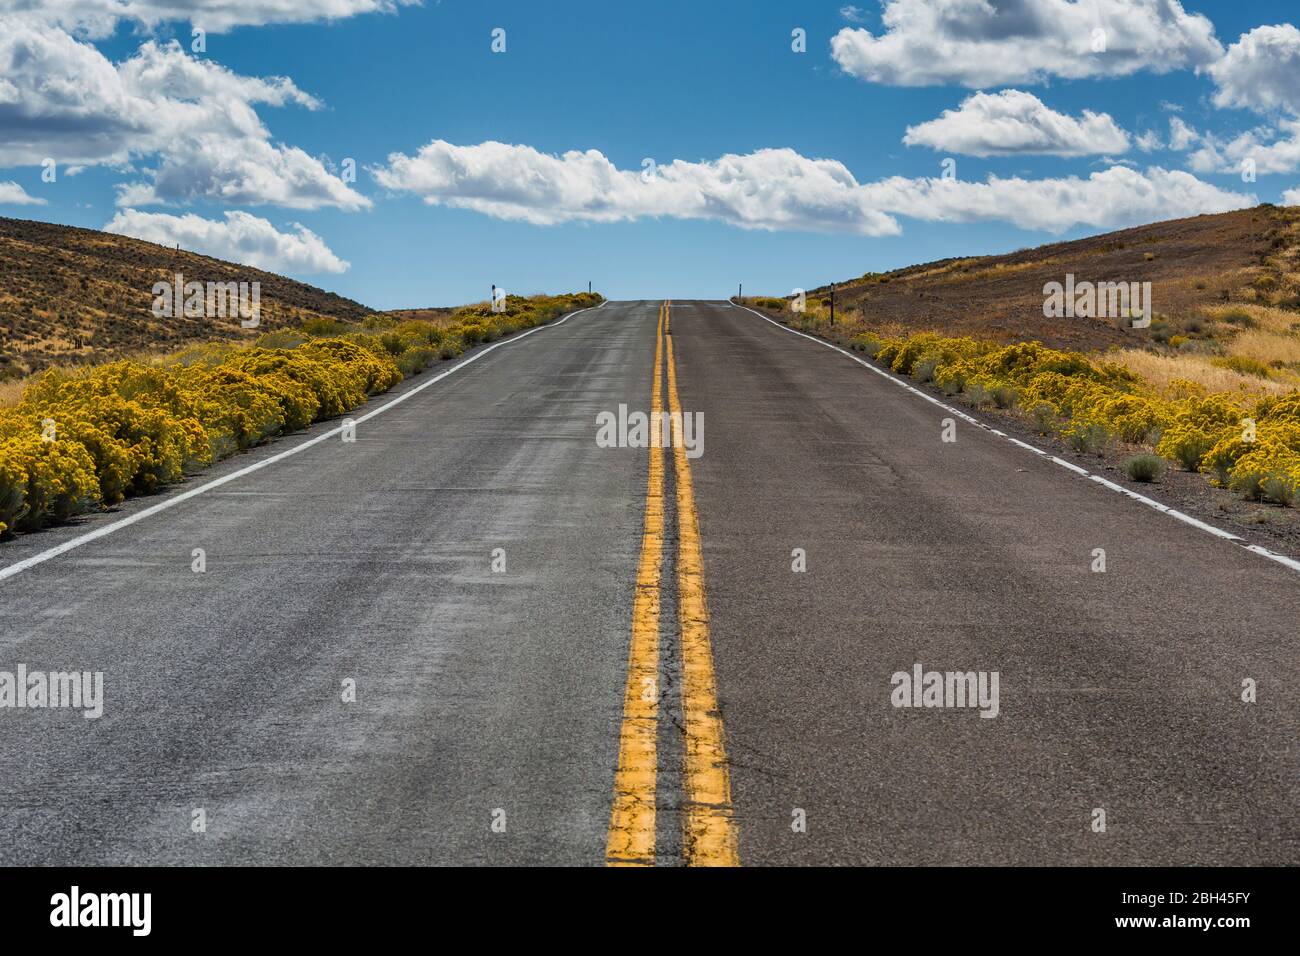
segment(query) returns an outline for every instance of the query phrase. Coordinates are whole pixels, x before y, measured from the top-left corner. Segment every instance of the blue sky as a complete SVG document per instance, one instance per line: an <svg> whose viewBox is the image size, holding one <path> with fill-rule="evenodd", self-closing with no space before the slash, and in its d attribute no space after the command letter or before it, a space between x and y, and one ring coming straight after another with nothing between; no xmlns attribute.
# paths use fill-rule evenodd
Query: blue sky
<svg viewBox="0 0 1300 956"><path fill-rule="evenodd" d="M492 282L521 293L594 287L615 298L722 297L736 290L776 292L945 256L1004 251L1162 218L1283 199L1300 181L1300 37L1280 3L1190 1L1172 15L1157 0L999 0L997 20L972 23L972 0L899 0L890 24L880 4L802 3L424 3L377 11L387 0L340 0L335 9L358 12L329 22L311 22L317 4L303 3L285 24L265 21L295 7L244 0L53 0L25 13L26 0L0 2L0 214L121 231L271 268L384 309L484 299ZM292 92L251 91L241 78L288 77ZM119 72L125 94L109 96L95 69ZM958 45L941 58L925 47L944 29ZM205 52L192 53L190 21L208 25ZM1104 53L1087 50L1093 21L1108 31ZM357 163L356 183L333 182L345 157ZM907 129L935 123L947 110L957 113L905 145ZM961 186L935 183L949 157ZM581 161L547 160L572 150L600 152ZM657 184L639 177L646 157L657 163ZM56 181L42 181L42 157L56 160ZM791 51L794 28L806 30L806 53ZM491 52L493 28L505 29L505 53ZM1258 158L1256 180L1243 181L1243 161ZM940 29L917 19L943 13Z"/></svg>

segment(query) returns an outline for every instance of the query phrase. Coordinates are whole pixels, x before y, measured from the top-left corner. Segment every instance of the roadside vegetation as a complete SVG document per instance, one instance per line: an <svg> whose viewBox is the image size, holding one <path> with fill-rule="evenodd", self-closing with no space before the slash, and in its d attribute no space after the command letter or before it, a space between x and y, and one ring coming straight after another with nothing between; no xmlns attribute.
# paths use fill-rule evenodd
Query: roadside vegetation
<svg viewBox="0 0 1300 956"><path fill-rule="evenodd" d="M865 332L840 341L897 373L936 387L945 394L969 404L1011 410L1025 416L1039 433L1057 437L1081 454L1099 454L1125 445L1148 451L1188 471L1206 473L1215 484L1238 492L1247 499L1300 507L1300 391L1270 375L1266 378L1226 366L1153 356L1139 360L1122 352L1097 355L1051 349L1037 342L1004 345L963 337L945 337L933 332L894 337ZM818 313L800 317L784 313L790 326L839 339ZM1146 456L1125 471L1136 481L1156 481L1162 472ZM1159 373L1146 378L1140 373L1153 358Z"/></svg>
<svg viewBox="0 0 1300 956"><path fill-rule="evenodd" d="M787 324L864 353L894 372L928 384L969 405L1001 409L1020 416L1040 434L1055 437L1081 454L1119 455L1120 468L1134 482L1159 481L1167 466L1199 473L1246 499L1300 508L1300 210L1259 207L1271 225L1256 265L1239 270L1233 287L1210 289L1204 280L1187 279L1188 304L1171 313L1155 313L1149 330L1129 335L1126 344L1082 349L1050 347L1039 340L1000 342L989 336L944 334L942 321L925 331L896 320L897 311L876 314L869 296L838 298L832 325L829 296L809 292L804 313L791 312L789 299L765 297L744 300L746 304L769 311ZM973 260L954 260L894 273L895 283L968 270ZM1059 245L1050 258L1035 258L1033 267L1064 271ZM871 288L888 281L891 274L868 274L857 283ZM1192 296L1197 289L1213 294L1214 302ZM1109 250L1103 236L1086 242ZM1059 327L1074 320L1054 319Z"/></svg>
<svg viewBox="0 0 1300 956"><path fill-rule="evenodd" d="M485 302L425 321L373 315L358 323L315 317L296 328L270 331L248 344L213 342L146 359L126 359L88 368L49 369L0 395L0 518L0 535L9 536L113 505L128 497L150 494L218 461L271 439L344 414L404 380L475 345L493 341L602 301L597 293L507 298L505 312L494 313Z"/></svg>

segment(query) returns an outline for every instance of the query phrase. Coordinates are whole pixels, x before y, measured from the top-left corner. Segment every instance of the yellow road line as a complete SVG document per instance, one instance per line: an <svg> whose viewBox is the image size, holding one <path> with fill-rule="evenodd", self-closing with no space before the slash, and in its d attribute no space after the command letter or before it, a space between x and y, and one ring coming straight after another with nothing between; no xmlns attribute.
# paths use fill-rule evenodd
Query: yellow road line
<svg viewBox="0 0 1300 956"><path fill-rule="evenodd" d="M664 521L664 454L659 442L650 443L644 526L635 592L623 721L620 735L619 760L607 842L607 865L652 866L655 856L659 628ZM663 334L666 308L661 307L657 332L651 403L653 411L662 411Z"/></svg>
<svg viewBox="0 0 1300 956"><path fill-rule="evenodd" d="M738 844L732 811L730 780L724 745L722 720L718 708L704 581L699 528L690 469L681 428L682 410L677 390L672 338L667 338L667 376L669 409L672 421L679 545L677 557L678 596L681 639L683 712L685 728L685 787L686 803L683 827L683 852L687 866L739 866Z"/></svg>

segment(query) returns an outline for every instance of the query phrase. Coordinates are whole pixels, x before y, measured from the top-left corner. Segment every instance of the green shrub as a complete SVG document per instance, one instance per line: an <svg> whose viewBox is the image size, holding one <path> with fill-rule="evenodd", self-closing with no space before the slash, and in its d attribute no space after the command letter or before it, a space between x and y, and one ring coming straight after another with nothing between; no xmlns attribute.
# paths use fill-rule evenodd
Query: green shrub
<svg viewBox="0 0 1300 956"><path fill-rule="evenodd" d="M1165 459L1153 454L1140 454L1129 458L1125 461L1123 467L1125 472L1131 480L1138 482L1152 482L1158 480L1164 472L1165 466Z"/></svg>
<svg viewBox="0 0 1300 956"><path fill-rule="evenodd" d="M1038 433L1042 435L1053 434L1057 428L1057 409L1048 402L1039 402L1030 409L1030 416Z"/></svg>
<svg viewBox="0 0 1300 956"><path fill-rule="evenodd" d="M428 347L413 347L407 349L397 357L396 362L398 368L404 377L410 377L421 373L438 360L439 354L435 349Z"/></svg>
<svg viewBox="0 0 1300 956"><path fill-rule="evenodd" d="M885 344L878 338L868 333L864 333L855 337L852 343L853 347L867 355L870 358L879 358L879 353Z"/></svg>
<svg viewBox="0 0 1300 956"><path fill-rule="evenodd" d="M1079 453L1088 454L1100 454L1109 444L1113 437L1109 428L1102 423L1093 421L1081 421L1075 420L1064 430L1063 435L1069 445Z"/></svg>
<svg viewBox="0 0 1300 956"><path fill-rule="evenodd" d="M322 337L342 335L353 330L355 326L336 319L325 317L306 319L300 324L300 331L304 334L311 337L324 336Z"/></svg>
<svg viewBox="0 0 1300 956"><path fill-rule="evenodd" d="M1017 401L1018 396L1016 390L1010 386L1002 385L991 388L989 393L993 401L998 408L1005 409L1010 409L1014 407Z"/></svg>
<svg viewBox="0 0 1300 956"><path fill-rule="evenodd" d="M290 349L295 348L307 341L309 337L300 331L287 329L282 329L260 335L255 343L257 348Z"/></svg>
<svg viewBox="0 0 1300 956"><path fill-rule="evenodd" d="M1211 365L1227 369L1243 374L1256 376L1267 379L1270 375L1269 366L1263 362L1243 356L1228 356L1211 359Z"/></svg>
<svg viewBox="0 0 1300 956"><path fill-rule="evenodd" d="M1269 474L1260 481L1260 489L1263 497L1268 500L1283 505L1295 507L1300 499L1300 492L1294 479L1287 474Z"/></svg>
<svg viewBox="0 0 1300 956"><path fill-rule="evenodd" d="M1217 442L1215 437L1200 429L1179 424L1172 427L1165 432L1156 448L1160 455L1171 458L1181 464L1185 470L1193 472L1198 471L1204 458Z"/></svg>

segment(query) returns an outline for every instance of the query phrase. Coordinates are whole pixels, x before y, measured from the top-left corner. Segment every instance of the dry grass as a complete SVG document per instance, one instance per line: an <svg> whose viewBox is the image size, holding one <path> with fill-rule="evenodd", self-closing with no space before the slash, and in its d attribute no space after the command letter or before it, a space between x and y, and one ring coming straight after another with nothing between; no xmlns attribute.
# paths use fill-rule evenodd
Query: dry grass
<svg viewBox="0 0 1300 956"><path fill-rule="evenodd" d="M28 380L7 380L0 383L0 408L12 407L18 403Z"/></svg>
<svg viewBox="0 0 1300 956"><path fill-rule="evenodd" d="M0 217L0 373L9 378L53 366L96 363L124 357L142 349L169 351L188 343L218 338L246 342L258 334L242 328L236 320L184 317L162 320L153 315L153 283L181 271L191 281L255 281L261 284L261 331L297 326L306 319L325 317L358 323L372 312L364 305L274 274L138 240L68 226Z"/></svg>
<svg viewBox="0 0 1300 956"><path fill-rule="evenodd" d="M1292 334L1278 334L1258 329L1251 329L1240 332L1232 338L1227 347L1230 354L1251 358L1268 364L1277 361L1288 363L1300 362L1300 336Z"/></svg>
<svg viewBox="0 0 1300 956"><path fill-rule="evenodd" d="M975 281L1056 265L1061 261L1054 257L1015 263L997 262L985 268L972 269L958 273L953 276L954 281Z"/></svg>
<svg viewBox="0 0 1300 956"><path fill-rule="evenodd" d="M1223 324L1216 334L1229 354L1246 357L1265 363L1300 363L1300 313L1269 306L1250 304L1210 307L1204 310L1206 317ZM1242 315L1248 319L1248 323L1242 323Z"/></svg>
<svg viewBox="0 0 1300 956"><path fill-rule="evenodd" d="M1263 207L1165 222L995 256L939 260L839 284L836 296L837 312L854 303L861 306L868 322L877 327L893 320L914 332L937 328L947 335L1001 342L1038 340L1054 348L1083 352L1160 345L1166 328L1171 334L1186 331L1194 319L1206 323L1204 309L1240 303L1293 307L1300 298L1293 294L1288 277L1300 270L1300 210ZM1049 282L1062 282L1071 271L1079 280L1152 282L1155 309L1165 321L1156 331L1126 328L1110 320L1077 318L1067 321L1043 315L1044 287ZM1228 332L1215 326L1192 337L1226 336ZM828 286L809 290L809 300L829 294Z"/></svg>
<svg viewBox="0 0 1300 956"><path fill-rule="evenodd" d="M1288 382L1248 375L1211 365L1206 358L1188 355L1167 356L1141 350L1129 349L1105 354L1104 359L1125 367L1162 393L1173 394L1176 390L1170 386L1173 381L1179 379L1188 380L1203 385L1208 391L1257 396L1281 394L1290 391L1300 384L1300 380Z"/></svg>
<svg viewBox="0 0 1300 956"><path fill-rule="evenodd" d="M1218 321L1230 322L1233 313L1244 314L1249 317L1252 327L1278 334L1288 334L1300 329L1300 313L1274 307L1243 303L1223 306L1212 306L1204 309L1205 315Z"/></svg>

